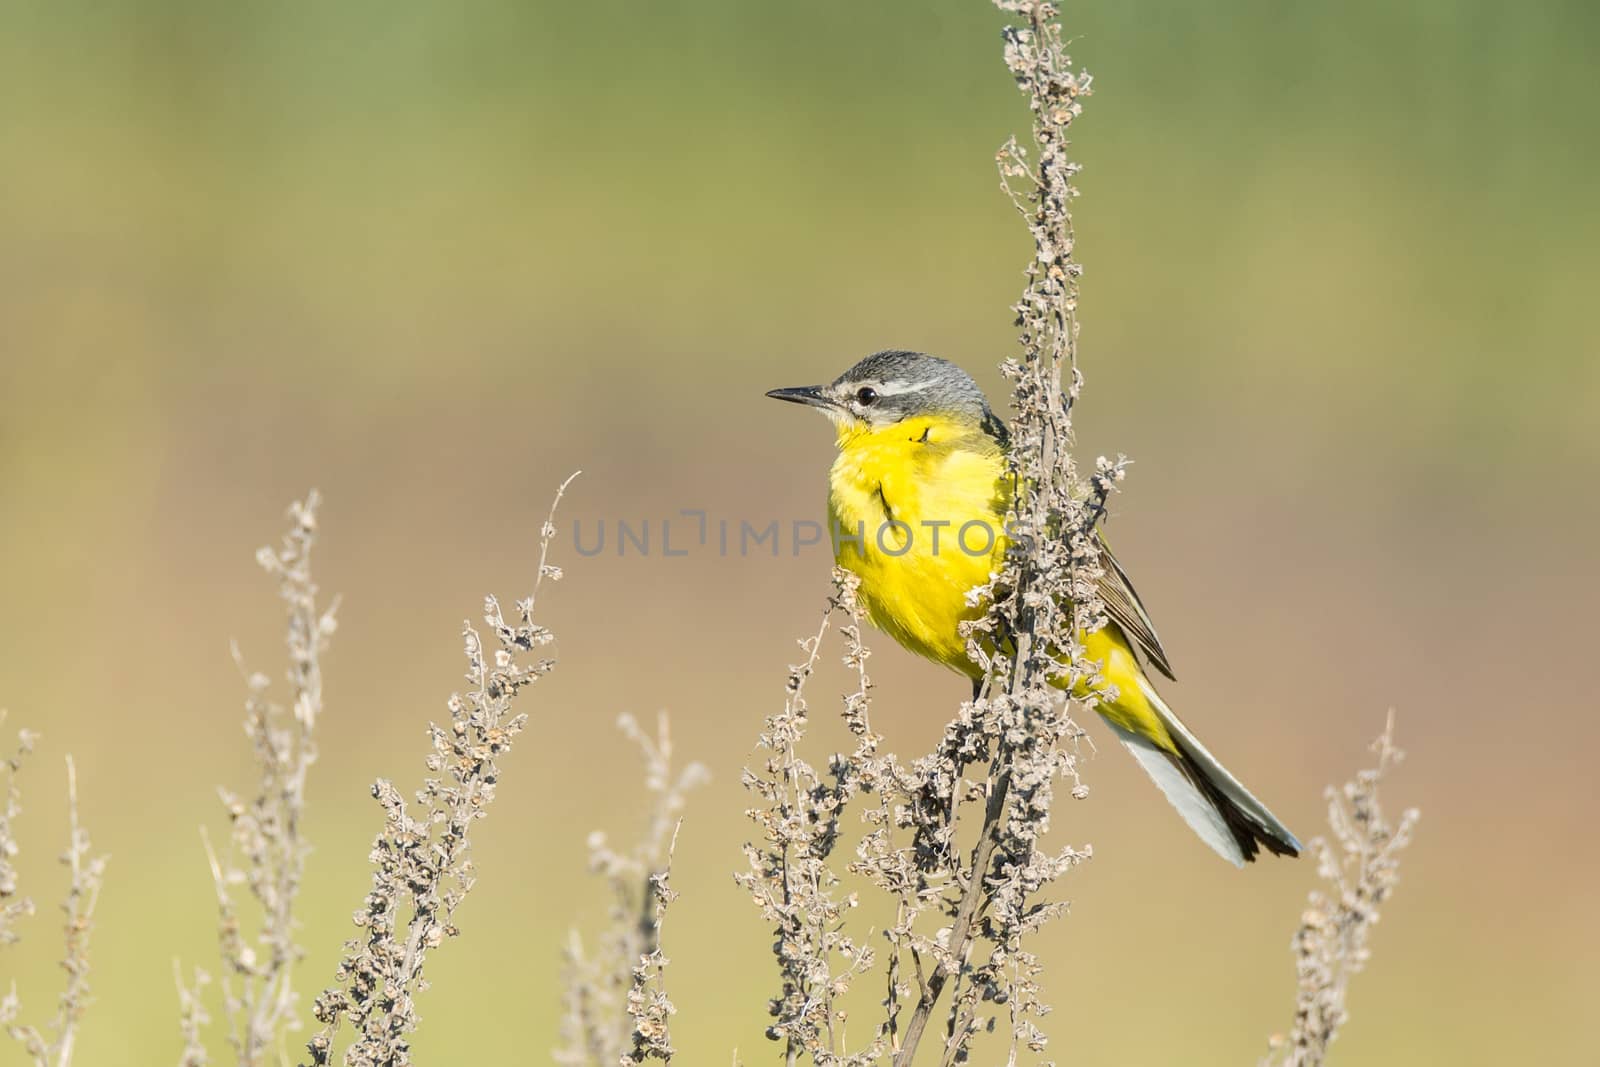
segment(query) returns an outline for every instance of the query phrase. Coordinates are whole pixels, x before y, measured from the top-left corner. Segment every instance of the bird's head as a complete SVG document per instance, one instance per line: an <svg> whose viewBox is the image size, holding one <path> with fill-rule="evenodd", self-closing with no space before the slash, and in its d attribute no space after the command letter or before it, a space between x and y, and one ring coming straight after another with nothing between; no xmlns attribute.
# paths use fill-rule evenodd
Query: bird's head
<svg viewBox="0 0 1600 1067"><path fill-rule="evenodd" d="M889 350L867 356L826 385L773 389L766 396L814 407L834 422L841 439L916 419L935 419L996 433L1003 433L1003 426L990 410L984 394L969 374L948 360L909 351Z"/></svg>

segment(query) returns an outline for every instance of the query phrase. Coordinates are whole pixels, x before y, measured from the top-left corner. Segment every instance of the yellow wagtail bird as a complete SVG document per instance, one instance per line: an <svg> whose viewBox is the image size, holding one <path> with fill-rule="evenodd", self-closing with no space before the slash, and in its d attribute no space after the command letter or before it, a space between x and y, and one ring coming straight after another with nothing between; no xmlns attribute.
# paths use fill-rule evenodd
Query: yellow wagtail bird
<svg viewBox="0 0 1600 1067"><path fill-rule="evenodd" d="M958 624L984 615L987 604L968 604L968 593L1000 568L1006 547L1004 524L1010 496L1006 465L1007 431L972 378L949 361L912 352L886 350L867 357L826 385L772 390L767 396L818 408L836 427L838 452L830 473L829 514L838 564L860 577L860 595L871 620L910 650L980 682L983 671L969 656ZM1164 648L1129 578L1107 549L1100 591L1110 621L1101 630L1080 635L1090 658L1101 662L1104 681L1115 686L1115 698L1100 701L1095 707L1194 831L1220 855L1239 866L1255 857L1261 847L1280 855L1297 855L1302 847L1294 835L1209 752L1159 696L1138 657L1173 678Z"/></svg>

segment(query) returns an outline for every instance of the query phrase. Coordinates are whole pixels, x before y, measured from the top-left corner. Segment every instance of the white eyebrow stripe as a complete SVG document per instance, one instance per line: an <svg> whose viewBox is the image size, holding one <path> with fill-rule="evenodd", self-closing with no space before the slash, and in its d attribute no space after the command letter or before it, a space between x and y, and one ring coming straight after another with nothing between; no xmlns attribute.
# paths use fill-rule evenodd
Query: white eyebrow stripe
<svg viewBox="0 0 1600 1067"><path fill-rule="evenodd" d="M913 381L899 380L891 382L884 382L875 386L878 393L882 396L896 396L924 390L935 384L932 380L925 379L921 381Z"/></svg>

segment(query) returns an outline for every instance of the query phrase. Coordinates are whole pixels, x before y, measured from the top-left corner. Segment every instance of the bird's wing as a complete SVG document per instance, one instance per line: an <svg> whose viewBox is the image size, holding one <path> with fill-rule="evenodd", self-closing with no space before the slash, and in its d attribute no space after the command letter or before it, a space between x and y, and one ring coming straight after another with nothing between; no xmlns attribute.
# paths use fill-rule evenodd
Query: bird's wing
<svg viewBox="0 0 1600 1067"><path fill-rule="evenodd" d="M1107 545L1102 532L1100 539L1106 571L1100 581L1098 590L1109 616L1123 631L1134 645L1155 668L1168 678L1176 680L1164 649L1151 620L1128 576Z"/></svg>

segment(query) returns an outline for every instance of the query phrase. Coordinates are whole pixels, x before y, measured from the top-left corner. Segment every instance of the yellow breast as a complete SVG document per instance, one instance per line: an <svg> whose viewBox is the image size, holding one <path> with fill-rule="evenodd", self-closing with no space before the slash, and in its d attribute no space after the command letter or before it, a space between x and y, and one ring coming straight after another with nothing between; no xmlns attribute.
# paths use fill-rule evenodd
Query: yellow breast
<svg viewBox="0 0 1600 1067"><path fill-rule="evenodd" d="M874 430L841 432L839 454L831 470L829 508L838 564L859 576L861 599L873 622L911 650L975 678L980 672L967 654L958 623L983 615L984 605L968 603L968 593L999 569L1005 549L1003 526L1008 497L1004 457L997 442L979 429L941 418L922 417Z"/></svg>

